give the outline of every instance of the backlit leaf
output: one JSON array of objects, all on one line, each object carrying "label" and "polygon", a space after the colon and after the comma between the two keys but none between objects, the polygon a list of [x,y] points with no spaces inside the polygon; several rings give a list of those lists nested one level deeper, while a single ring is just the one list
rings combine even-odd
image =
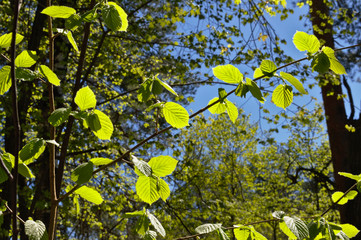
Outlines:
[{"label": "backlit leaf", "polygon": [[96,99],[95,95],[91,89],[87,86],[86,86],[77,91],[76,95],[74,100],[77,105],[82,111],[90,108],[94,108],[96,105]]},{"label": "backlit leaf", "polygon": [[162,81],[157,78],[154,80],[157,81],[167,90],[173,94],[177,96],[178,96],[178,95],[171,86],[170,86],[165,82]]},{"label": "backlit leaf", "polygon": [[280,76],[284,79],[290,83],[302,94],[307,94],[307,93],[304,88],[301,82],[293,76],[291,74],[283,72],[280,72]]},{"label": "backlit leaf", "polygon": [[32,163],[34,159],[35,160],[36,159],[44,152],[45,148],[45,141],[42,139],[35,138],[27,143],[20,151],[19,154],[20,159],[26,164]]},{"label": "backlit leaf", "polygon": [[18,170],[19,174],[20,174],[26,178],[35,178],[35,177],[32,172],[28,167],[28,166],[21,162],[21,164],[19,161]]},{"label": "backlit leaf", "polygon": [[175,169],[178,162],[178,161],[173,158],[169,156],[165,156],[161,155],[162,156],[154,157],[148,162],[148,163],[152,170],[153,174],[159,177],[164,177],[171,174],[174,170]]},{"label": "backlit leaf", "polygon": [[170,195],[170,189],[168,185],[163,179],[159,178],[158,179],[158,189],[157,189],[162,200],[165,202],[166,200]]},{"label": "backlit leaf", "polygon": [[343,172],[338,172],[339,175],[349,178],[354,180],[359,181],[361,180],[361,174],[359,175],[354,175],[349,173]]},{"label": "backlit leaf", "polygon": [[112,159],[104,158],[92,158],[90,161],[96,166],[100,165],[104,165],[108,164],[113,161]]},{"label": "backlit leaf", "polygon": [[135,166],[135,171],[138,176],[143,176],[143,175],[147,176],[151,176],[152,174],[152,169],[148,163],[142,160],[140,160],[134,156],[132,156],[132,160]]},{"label": "backlit leaf", "polygon": [[234,229],[234,234],[237,240],[248,240],[249,237],[251,233],[251,230],[247,227],[242,227]]},{"label": "backlit leaf", "polygon": [[114,2],[108,2],[106,6],[103,7],[102,12],[102,16],[105,22],[106,26],[112,30],[113,31],[126,31],[128,26],[128,24],[127,15],[123,9]]},{"label": "backlit leaf", "polygon": [[67,35],[68,40],[72,46],[75,50],[75,51],[79,52],[79,50],[77,44],[74,39],[71,31],[69,29],[66,33],[66,37]]},{"label": "backlit leaf", "polygon": [[189,115],[186,109],[180,105],[176,103],[172,102],[168,102],[164,104],[163,109],[163,114],[165,118],[166,121],[171,125],[176,128],[182,128],[189,125]]},{"label": "backlit leaf", "polygon": [[96,109],[95,108],[94,112],[98,117],[101,127],[99,130],[93,132],[99,139],[104,140],[110,140],[111,137],[113,133],[114,129],[113,125],[110,119],[107,115],[100,111]]},{"label": "backlit leaf", "polygon": [[292,89],[290,86],[286,85],[280,85],[276,87],[276,88],[273,92],[272,96],[272,100],[275,105],[284,109],[285,109],[292,103],[293,99],[293,94]]},{"label": "backlit leaf", "polygon": [[335,55],[335,53],[333,49],[329,47],[323,47],[322,50],[327,56],[330,62],[330,68],[334,73],[339,74],[346,74],[346,71],[344,67],[337,59]]},{"label": "backlit leaf", "polygon": [[[225,112],[226,110],[227,109],[225,104],[220,102],[219,102],[215,104],[209,108],[207,109],[213,114],[220,114]],[[208,104],[209,105],[210,105],[215,102],[219,100],[219,99],[220,98],[216,97],[212,99],[211,99]]]},{"label": "backlit leaf", "polygon": [[277,70],[277,66],[270,60],[263,60],[261,64],[260,69],[264,75],[269,76],[267,77],[273,76],[276,70]]},{"label": "backlit leaf", "polygon": [[252,80],[248,78],[246,80],[247,89],[248,88],[252,95],[254,97],[258,100],[263,104],[265,101],[265,100],[260,89],[256,83]]},{"label": "backlit leaf", "polygon": [[0,70],[0,95],[2,95],[9,90],[12,84],[10,76],[11,67],[7,65],[5,66],[3,66]]},{"label": "backlit leaf", "polygon": [[166,235],[165,229],[163,227],[159,220],[152,214],[148,211],[147,210],[147,215],[151,223],[155,229],[161,236],[165,237]]},{"label": "backlit leaf", "polygon": [[228,99],[227,101],[226,99],[225,104],[227,111],[227,113],[230,119],[234,124],[238,117],[238,110],[236,106],[231,102]]},{"label": "backlit leaf", "polygon": [[325,73],[329,70],[330,66],[330,61],[327,55],[323,52],[319,53],[315,56],[314,57],[311,63],[312,71],[316,71],[321,74]]},{"label": "backlit leaf", "polygon": [[91,179],[93,172],[93,168],[94,164],[92,162],[88,162],[80,165],[73,170],[71,174],[71,179],[79,185],[83,184],[87,182]]},{"label": "backlit leaf", "polygon": [[24,50],[16,57],[15,61],[15,65],[18,67],[26,67],[24,68],[30,67],[36,63],[37,58],[36,53],[35,51],[25,50]]},{"label": "backlit leaf", "polygon": [[[9,48],[11,44],[12,38],[12,33],[8,33],[3,35],[0,37],[0,48]],[[16,37],[15,44],[17,44],[21,42],[23,39],[25,37],[20,34],[16,34]]]},{"label": "backlit leaf", "polygon": [[300,219],[296,217],[292,217],[284,216],[283,218],[284,222],[293,234],[299,239],[303,239],[308,237],[309,236],[309,232],[306,224]]},{"label": "backlit leaf", "polygon": [[333,193],[332,196],[332,200],[333,202],[337,202],[337,204],[342,205],[346,204],[348,201],[349,200],[345,197],[344,197],[339,201],[338,201],[344,194],[343,192],[337,191]]},{"label": "backlit leaf", "polygon": [[57,76],[50,68],[45,65],[40,65],[39,70],[43,76],[44,75],[47,78],[49,82],[56,86],[60,86],[60,80]]},{"label": "backlit leaf", "polygon": [[360,231],[361,230],[359,230],[354,226],[350,224],[339,224],[341,225],[338,225],[342,227],[342,231],[350,238],[352,238],[356,236]]},{"label": "backlit leaf", "polygon": [[55,110],[54,110],[51,114],[48,120],[49,123],[56,127],[59,126],[65,122],[68,118],[71,112],[71,108],[60,108]]},{"label": "backlit leaf", "polygon": [[70,7],[64,6],[51,6],[46,8],[45,8],[41,13],[45,14],[54,18],[68,18],[72,15],[76,13],[76,10]]},{"label": "backlit leaf", "polygon": [[314,53],[318,51],[320,47],[320,43],[316,36],[314,35],[310,35],[304,32],[298,31],[294,34],[293,38],[293,42],[296,48],[301,51],[307,51],[310,53]]},{"label": "backlit leaf", "polygon": [[152,177],[143,176],[139,176],[139,177],[136,184],[136,190],[137,194],[141,200],[151,205],[153,203],[159,199],[160,197],[159,193],[157,189],[157,179],[156,179]]},{"label": "backlit leaf", "polygon": [[79,195],[86,200],[93,203],[98,205],[102,203],[103,201],[103,200],[99,192],[92,188],[85,186],[83,186],[76,190],[75,189],[75,193]]},{"label": "backlit leaf", "polygon": [[213,71],[214,76],[215,76],[219,79],[227,83],[236,84],[240,83],[243,79],[243,74],[239,71],[240,70],[232,65],[228,64],[229,65],[220,65],[212,69]]}]

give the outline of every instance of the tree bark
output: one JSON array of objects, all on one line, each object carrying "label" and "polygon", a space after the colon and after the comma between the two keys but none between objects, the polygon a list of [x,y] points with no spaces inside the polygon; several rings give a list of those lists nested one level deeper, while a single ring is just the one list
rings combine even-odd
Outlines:
[{"label": "tree bark", "polygon": [[[341,83],[337,84],[327,80],[330,76],[321,76],[320,81],[322,96],[326,118],[326,121],[333,164],[336,189],[340,191],[345,191],[354,184],[354,180],[349,179],[339,175],[338,172],[346,172],[359,175],[361,172],[361,124],[360,120],[347,119],[343,98],[338,97],[343,95],[342,90]],[[317,38],[324,42],[324,45],[334,48],[334,40],[332,30],[332,24],[328,21],[329,17],[329,10],[328,1],[324,0],[314,0],[310,6],[310,15],[313,27],[313,31]],[[340,207],[340,215],[342,223],[349,223],[354,225],[361,230],[361,198],[359,195],[357,198]],[[356,128],[356,132],[349,132],[345,127],[346,124],[350,124]],[[361,239],[358,235],[355,239]]]}]

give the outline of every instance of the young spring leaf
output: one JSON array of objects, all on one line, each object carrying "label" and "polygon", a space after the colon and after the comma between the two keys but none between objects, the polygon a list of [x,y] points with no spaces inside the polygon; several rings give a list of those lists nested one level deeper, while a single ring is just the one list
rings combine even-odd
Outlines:
[{"label": "young spring leaf", "polygon": [[24,68],[30,67],[36,63],[37,58],[36,53],[35,51],[25,50],[24,50],[16,57],[15,61],[15,65],[18,67],[26,67]]},{"label": "young spring leaf", "polygon": [[149,79],[142,83],[138,91],[138,101],[142,102],[146,102],[149,98],[151,96],[152,90],[151,92],[152,85],[152,81]]},{"label": "young spring leaf", "polygon": [[79,195],[86,200],[93,203],[98,205],[102,203],[104,201],[99,193],[99,192],[92,188],[85,186],[83,186],[73,192]]},{"label": "young spring leaf", "polygon": [[318,51],[320,47],[320,43],[316,36],[314,35],[310,35],[304,32],[298,31],[294,34],[293,38],[293,42],[296,48],[300,51],[307,51],[312,54]]},{"label": "young spring leaf", "polygon": [[48,119],[48,122],[52,125],[56,127],[59,126],[65,122],[68,118],[71,112],[71,108],[60,108],[53,111]]},{"label": "young spring leaf", "polygon": [[165,156],[161,155],[162,156],[154,157],[148,162],[148,163],[152,170],[153,174],[159,177],[164,177],[171,174],[174,170],[175,169],[178,162],[178,161],[173,158],[169,156]]},{"label": "young spring leaf", "polygon": [[100,130],[102,126],[101,125],[98,115],[93,112],[92,112],[87,115],[86,122],[88,126],[91,130],[96,132]]},{"label": "young spring leaf", "polygon": [[28,167],[28,166],[23,163],[24,162],[19,162],[18,169],[19,174],[20,174],[26,178],[35,178],[35,177],[32,172]]},{"label": "young spring leaf", "polygon": [[180,105],[176,103],[172,102],[168,102],[164,104],[163,109],[163,114],[165,118],[166,121],[171,125],[176,128],[182,128],[189,125],[189,115],[186,109],[184,108]]},{"label": "young spring leaf", "polygon": [[114,129],[113,125],[111,121],[107,115],[100,111],[96,109],[93,112],[97,115],[101,126],[102,127],[98,130],[93,132],[99,139],[104,140],[110,140],[111,137],[113,133]]},{"label": "young spring leaf", "polygon": [[136,184],[136,190],[137,194],[141,200],[151,205],[153,203],[159,199],[160,197],[158,189],[158,181],[156,178],[144,176],[139,176],[139,177]]},{"label": "young spring leaf", "polygon": [[279,219],[283,219],[284,215],[285,217],[285,212],[281,211],[276,211],[272,213],[272,216],[275,218]]},{"label": "young spring leaf", "polygon": [[[0,48],[6,48],[10,47],[12,39],[12,33],[8,33],[3,35],[0,37]],[[21,42],[23,39],[25,37],[20,34],[16,34],[16,40],[15,44],[17,44]]]},{"label": "young spring leaf", "polygon": [[[337,204],[342,205],[346,204],[349,201],[347,200],[352,200],[357,196],[358,192],[353,190],[349,192],[344,196],[343,197],[344,193],[343,192],[337,191],[333,193],[331,197],[333,202],[337,202]],[[338,200],[342,197],[342,198],[339,202]]]},{"label": "young spring leaf", "polygon": [[[1,158],[2,158],[5,165],[9,172],[11,172],[12,169],[15,161],[13,156],[11,154],[7,153],[3,154],[1,154]],[[8,179],[8,176],[3,168],[0,168],[0,184],[4,182]]]},{"label": "young spring leaf", "polygon": [[154,95],[158,95],[162,93],[163,89],[162,85],[161,85],[160,81],[159,81],[155,79],[153,80],[152,81],[151,90]]},{"label": "young spring leaf", "polygon": [[235,228],[234,230],[234,234],[237,240],[240,240],[249,239],[250,233],[251,235],[251,230],[247,227],[238,227],[240,228]]},{"label": "young spring leaf", "polygon": [[267,238],[262,235],[262,234],[255,230],[253,226],[250,226],[249,228],[251,231],[251,235],[252,237],[250,238],[257,240],[267,240]]},{"label": "young spring leaf", "polygon": [[359,229],[358,229],[354,226],[350,224],[341,224],[338,226],[342,227],[342,231],[350,238],[352,238],[356,236],[360,231]]},{"label": "young spring leaf", "polygon": [[[279,224],[284,223],[287,227],[297,239],[303,239],[308,237],[309,235],[309,233],[307,225],[300,219],[296,217],[292,217],[284,216],[283,218],[284,222],[282,222]],[[293,239],[289,233],[287,230],[286,233],[284,227],[283,229],[281,228],[285,233],[287,235],[292,239]]]},{"label": "young spring leaf", "polygon": [[272,77],[277,69],[277,66],[270,60],[263,60],[261,64],[260,69],[262,71],[263,75],[267,76],[268,77]]},{"label": "young spring leaf", "polygon": [[136,231],[139,235],[144,236],[149,230],[149,228],[150,222],[148,217],[145,212],[139,219],[136,225]]},{"label": "young spring leaf", "polygon": [[342,172],[338,172],[339,175],[352,179],[357,181],[361,181],[361,174],[357,175],[349,174],[351,173]]},{"label": "young spring leaf", "polygon": [[86,86],[77,91],[76,95],[74,100],[77,105],[80,109],[82,111],[86,110],[87,109],[94,108],[96,105],[96,99],[95,95],[91,89],[87,86]]},{"label": "young spring leaf", "polygon": [[142,216],[146,214],[145,209],[144,209],[141,211],[127,212],[120,217],[123,218],[130,218],[140,216]]},{"label": "young spring leaf", "polygon": [[39,70],[43,76],[44,75],[47,78],[49,82],[56,86],[60,86],[60,80],[57,76],[50,68],[45,65],[40,65]]},{"label": "young spring leaf", "polygon": [[148,211],[146,211],[148,217],[151,223],[155,229],[161,236],[165,237],[166,235],[165,229],[164,228],[158,219],[152,214]]},{"label": "young spring leaf", "polygon": [[19,155],[20,159],[26,164],[32,163],[34,159],[35,160],[36,159],[44,152],[45,148],[45,142],[43,139],[35,138],[29,142],[20,150]]},{"label": "young spring leaf", "polygon": [[245,97],[247,92],[249,91],[248,86],[242,82],[240,83],[239,83],[235,91],[235,95],[241,97]]},{"label": "young spring leaf", "polygon": [[[208,109],[212,114],[220,114],[225,112],[226,110],[227,109],[225,104],[220,102],[219,102],[215,104]],[[212,99],[211,99],[208,104],[209,105],[210,105],[215,102],[219,100],[219,99],[220,98],[216,97]]]},{"label": "young spring leaf", "polygon": [[140,160],[134,156],[132,156],[132,160],[135,166],[135,171],[138,176],[145,176],[150,177],[152,174],[152,169],[148,163],[142,160]]},{"label": "young spring leaf", "polygon": [[16,68],[16,78],[20,81],[31,81],[37,78],[38,78],[38,74],[35,72],[29,69],[23,68]]},{"label": "young spring leaf", "polygon": [[71,31],[69,29],[67,32],[66,30],[66,35],[68,40],[72,46],[75,50],[76,52],[80,52],[79,51],[78,47],[74,39]]},{"label": "young spring leaf", "polygon": [[155,78],[155,81],[158,81],[166,90],[170,92],[176,96],[178,96],[178,94],[176,93],[172,87],[165,82],[164,82],[157,78]]},{"label": "young spring leaf", "polygon": [[222,228],[218,228],[220,229],[217,229],[218,236],[220,237],[220,240],[230,240],[229,236],[224,232]]},{"label": "young spring leaf", "polygon": [[218,92],[219,98],[221,103],[224,103],[225,98],[226,100],[227,93],[224,88],[218,88]]},{"label": "young spring leaf", "polygon": [[237,108],[233,103],[226,99],[225,104],[227,111],[227,113],[230,119],[234,124],[235,122],[238,117],[238,110]]},{"label": "young spring leaf", "polygon": [[330,62],[330,68],[334,73],[339,74],[346,74],[346,71],[344,67],[337,59],[335,55],[335,53],[333,49],[329,47],[323,47],[322,50],[327,56]]},{"label": "young spring leaf", "polygon": [[282,85],[277,86],[272,95],[272,100],[275,105],[284,109],[285,109],[292,103],[293,99],[293,94],[292,89],[290,86],[281,84]]},{"label": "young spring leaf", "polygon": [[203,234],[212,232],[222,227],[222,224],[218,223],[219,224],[204,224],[199,226],[194,230],[198,233]]},{"label": "young spring leaf", "polygon": [[323,74],[327,72],[329,70],[330,66],[330,61],[327,55],[323,52],[316,54],[313,59],[311,63],[312,71],[316,71],[321,74]]},{"label": "young spring leaf", "polygon": [[247,89],[251,92],[252,96],[256,98],[258,100],[263,104],[265,101],[265,100],[260,89],[256,83],[252,80],[248,78],[246,80]]},{"label": "young spring leaf", "polygon": [[112,159],[104,158],[92,158],[90,161],[96,166],[109,164],[109,163],[113,161]]},{"label": "young spring leaf", "polygon": [[76,13],[76,10],[73,8],[65,6],[51,6],[46,8],[45,8],[41,13],[45,14],[54,18],[64,18],[64,19],[68,18],[72,15]]},{"label": "young spring leaf", "polygon": [[227,83],[236,84],[238,84],[243,81],[243,74],[239,71],[240,70],[232,65],[228,64],[229,65],[220,65],[212,69],[213,71],[214,76],[215,76],[219,79]]},{"label": "young spring leaf", "polygon": [[91,179],[93,172],[93,168],[94,164],[93,163],[89,161],[89,162],[81,164],[72,171],[71,175],[71,179],[79,185],[83,184],[87,182]]},{"label": "young spring leaf", "polygon": [[128,24],[127,15],[123,9],[114,2],[107,2],[106,6],[103,7],[102,12],[102,16],[107,27],[111,29],[113,31],[126,31],[128,26]]},{"label": "young spring leaf", "polygon": [[2,95],[9,90],[12,84],[10,76],[10,72],[11,70],[10,66],[6,65],[7,66],[3,66],[0,70],[0,95]]},{"label": "young spring leaf", "polygon": [[81,17],[77,14],[74,14],[72,15],[68,18],[66,19],[65,24],[65,29],[73,31],[79,27],[81,25],[82,21]]},{"label": "young spring leaf", "polygon": [[156,240],[157,234],[155,231],[149,230],[147,231],[146,232],[143,239],[146,240]]},{"label": "young spring leaf", "polygon": [[291,74],[283,72],[280,72],[280,76],[285,80],[292,84],[301,94],[307,94],[307,93],[304,88],[301,82],[293,76]]},{"label": "young spring leaf", "polygon": [[25,233],[29,238],[31,240],[39,240],[44,239],[44,238],[47,234],[45,225],[42,221],[38,220],[35,221],[31,220],[27,220],[25,223]]},{"label": "young spring leaf", "polygon": [[159,178],[158,178],[157,189],[161,198],[165,203],[166,201],[166,200],[170,195],[170,189],[168,185],[163,179]]}]

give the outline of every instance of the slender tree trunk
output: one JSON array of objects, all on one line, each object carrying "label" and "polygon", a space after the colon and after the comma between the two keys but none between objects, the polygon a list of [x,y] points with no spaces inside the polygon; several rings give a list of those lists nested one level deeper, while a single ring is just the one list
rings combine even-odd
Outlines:
[{"label": "slender tree trunk", "polygon": [[[357,175],[361,173],[361,125],[360,119],[356,120],[348,119],[346,113],[343,98],[339,98],[342,94],[341,84],[335,84],[331,81],[327,81],[330,76],[323,76],[320,81],[325,113],[333,165],[336,189],[342,191],[346,191],[355,182],[339,175],[338,172],[348,172]],[[329,10],[328,1],[324,0],[313,0],[310,9],[310,13],[314,34],[323,41],[325,45],[334,48],[334,41],[331,23],[328,21],[329,17]],[[340,215],[342,223],[351,223],[361,230],[361,196],[340,207]],[[345,124],[351,124],[356,128],[356,132],[350,132],[345,129]],[[355,239],[361,239],[360,235]]]}]

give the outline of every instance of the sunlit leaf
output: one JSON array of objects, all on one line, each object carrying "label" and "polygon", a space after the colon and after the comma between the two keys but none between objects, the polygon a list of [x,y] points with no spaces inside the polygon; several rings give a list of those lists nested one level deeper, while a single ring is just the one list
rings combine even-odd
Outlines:
[{"label": "sunlit leaf", "polygon": [[323,52],[322,52],[320,53],[319,53],[315,56],[314,57],[311,63],[312,71],[316,71],[321,74],[323,74],[327,72],[329,70],[330,66],[330,61],[327,55]]},{"label": "sunlit leaf", "polygon": [[20,151],[19,154],[20,159],[26,164],[32,163],[35,159],[36,159],[44,152],[45,148],[45,141],[42,139],[35,138],[27,143]]},{"label": "sunlit leaf", "polygon": [[254,97],[258,100],[263,104],[265,101],[265,100],[260,89],[257,84],[257,83],[252,80],[248,78],[246,80],[246,84],[248,89],[251,93],[253,97]]},{"label": "sunlit leaf", "polygon": [[284,79],[290,83],[302,94],[307,94],[307,93],[304,88],[301,82],[293,76],[291,74],[283,72],[280,72],[280,76]]},{"label": "sunlit leaf", "polygon": [[163,114],[165,118],[166,121],[171,125],[176,128],[182,128],[189,125],[189,115],[186,109],[180,105],[176,103],[172,102],[168,102],[164,104],[163,109]]},{"label": "sunlit leaf", "polygon": [[76,41],[75,43],[75,39],[74,39],[71,31],[69,29],[67,32],[66,30],[66,35],[68,39],[68,40],[71,44],[72,46],[75,50],[75,51],[79,52],[79,50]]},{"label": "sunlit leaf", "polygon": [[114,160],[106,158],[101,158],[101,157],[99,158],[92,158],[90,161],[96,166],[100,165],[104,165],[108,164]]},{"label": "sunlit leaf", "polygon": [[28,166],[21,162],[20,164],[19,162],[18,169],[19,174],[20,174],[26,178],[35,178],[35,177],[32,172],[28,167]]},{"label": "sunlit leaf", "polygon": [[267,77],[273,76],[276,70],[277,70],[277,66],[270,60],[263,60],[261,64],[260,69],[264,75],[269,76]]},{"label": "sunlit leaf", "polygon": [[79,185],[83,184],[87,182],[91,179],[93,172],[93,168],[94,164],[92,162],[88,162],[80,165],[73,170],[71,174],[71,180],[75,182]]},{"label": "sunlit leaf", "polygon": [[148,211],[147,210],[147,215],[151,223],[155,229],[161,236],[165,237],[166,235],[165,229],[164,228],[158,219],[152,214]]},{"label": "sunlit leaf", "polygon": [[132,160],[135,166],[135,171],[138,176],[143,176],[143,175],[147,176],[151,176],[152,174],[152,169],[148,163],[142,160],[140,160],[134,156],[132,156]]},{"label": "sunlit leaf", "polygon": [[60,108],[53,111],[48,119],[48,122],[54,126],[56,127],[61,125],[62,124],[68,119],[71,112],[71,108]]},{"label": "sunlit leaf", "polygon": [[222,227],[222,224],[218,223],[219,224],[204,224],[200,226],[198,226],[195,230],[196,232],[201,234],[208,233],[212,232]]},{"label": "sunlit leaf", "polygon": [[81,197],[88,201],[98,205],[102,203],[103,201],[103,199],[98,191],[92,188],[85,186],[83,186],[74,191],[77,194],[81,196],[79,197]]},{"label": "sunlit leaf", "polygon": [[30,67],[35,64],[38,57],[36,55],[36,51],[24,50],[16,57],[15,61],[15,65],[18,67]]},{"label": "sunlit leaf", "polygon": [[240,70],[232,65],[228,64],[229,65],[220,65],[214,68],[213,69],[213,74],[219,79],[227,83],[236,84],[240,83],[243,79],[243,74],[239,71]]},{"label": "sunlit leaf", "polygon": [[148,163],[152,170],[153,174],[159,177],[164,177],[171,174],[174,170],[175,169],[178,162],[178,161],[173,158],[169,156],[165,156],[161,155],[163,156],[153,157]]},{"label": "sunlit leaf", "polygon": [[47,78],[49,82],[56,86],[60,86],[60,80],[57,76],[50,68],[45,65],[40,65],[39,68],[39,70],[43,76],[44,75]]},{"label": "sunlit leaf", "polygon": [[51,6],[46,8],[45,8],[41,13],[45,14],[54,18],[68,18],[72,15],[76,13],[76,10],[70,7],[64,6]]},{"label": "sunlit leaf", "polygon": [[[0,48],[9,48],[11,44],[12,38],[12,33],[8,33],[3,35],[0,37]],[[20,43],[24,38],[25,37],[20,34],[16,34],[16,38],[15,43],[16,44]]]},{"label": "sunlit leaf", "polygon": [[310,35],[304,32],[298,31],[294,34],[293,38],[293,42],[297,49],[301,51],[307,51],[312,54],[318,51],[320,47],[320,43],[316,36],[314,35]]},{"label": "sunlit leaf", "polygon": [[344,194],[343,192],[337,191],[333,193],[332,196],[332,200],[333,202],[337,202],[337,204],[342,205],[346,204],[348,201],[349,200],[345,197],[344,197],[339,201],[338,201]]},{"label": "sunlit leaf", "polygon": [[159,193],[157,189],[157,179],[156,179],[152,177],[143,176],[139,176],[139,177],[136,184],[136,190],[137,194],[141,200],[151,205],[153,203],[159,199],[160,197]]},{"label": "sunlit leaf", "polygon": [[114,129],[113,125],[110,119],[107,115],[100,111],[96,109],[93,112],[97,115],[100,123],[101,128],[98,130],[93,132],[99,139],[104,140],[110,140],[113,133]]},{"label": "sunlit leaf", "polygon": [[158,177],[157,189],[159,193],[159,195],[164,202],[166,201],[166,200],[170,195],[170,190],[169,186],[163,179],[159,178]]},{"label": "sunlit leaf", "polygon": [[[220,102],[219,102],[215,104],[209,108],[207,109],[213,114],[220,114],[225,112],[226,110],[227,109],[225,104]],[[215,102],[219,100],[219,99],[220,98],[216,97],[212,99],[211,99],[208,104],[209,105],[210,105]]]},{"label": "sunlit leaf", "polygon": [[5,66],[3,66],[0,70],[0,95],[2,95],[9,90],[12,84],[10,76],[11,67],[7,65]]},{"label": "sunlit leaf", "polygon": [[346,71],[344,67],[337,59],[335,55],[335,53],[333,49],[329,47],[323,47],[322,50],[327,56],[329,60],[330,64],[330,68],[334,73],[339,74],[346,74]]},{"label": "sunlit leaf", "polygon": [[276,87],[276,88],[273,92],[272,96],[272,100],[275,105],[284,109],[285,109],[292,103],[293,99],[293,94],[292,89],[290,86],[286,85],[280,85]]},{"label": "sunlit leaf", "polygon": [[95,95],[91,89],[87,86],[86,86],[77,91],[76,95],[74,100],[77,105],[82,111],[90,108],[94,108],[96,105],[96,99]]},{"label": "sunlit leaf", "polygon": [[338,172],[339,175],[352,179],[357,181],[361,181],[361,174],[357,175],[349,174],[351,173],[342,172]]},{"label": "sunlit leaf", "polygon": [[341,228],[342,226],[342,231],[350,238],[352,238],[356,236],[360,231],[361,230],[359,230],[354,226],[350,224],[340,224]]},{"label": "sunlit leaf", "polygon": [[125,31],[127,30],[128,24],[127,15],[123,9],[114,2],[107,2],[107,4],[103,7],[102,12],[102,16],[105,22],[106,26],[110,28],[113,31]]},{"label": "sunlit leaf", "polygon": [[227,100],[226,99],[225,104],[227,111],[227,113],[230,119],[234,124],[238,117],[238,110],[236,106],[231,102]]}]

